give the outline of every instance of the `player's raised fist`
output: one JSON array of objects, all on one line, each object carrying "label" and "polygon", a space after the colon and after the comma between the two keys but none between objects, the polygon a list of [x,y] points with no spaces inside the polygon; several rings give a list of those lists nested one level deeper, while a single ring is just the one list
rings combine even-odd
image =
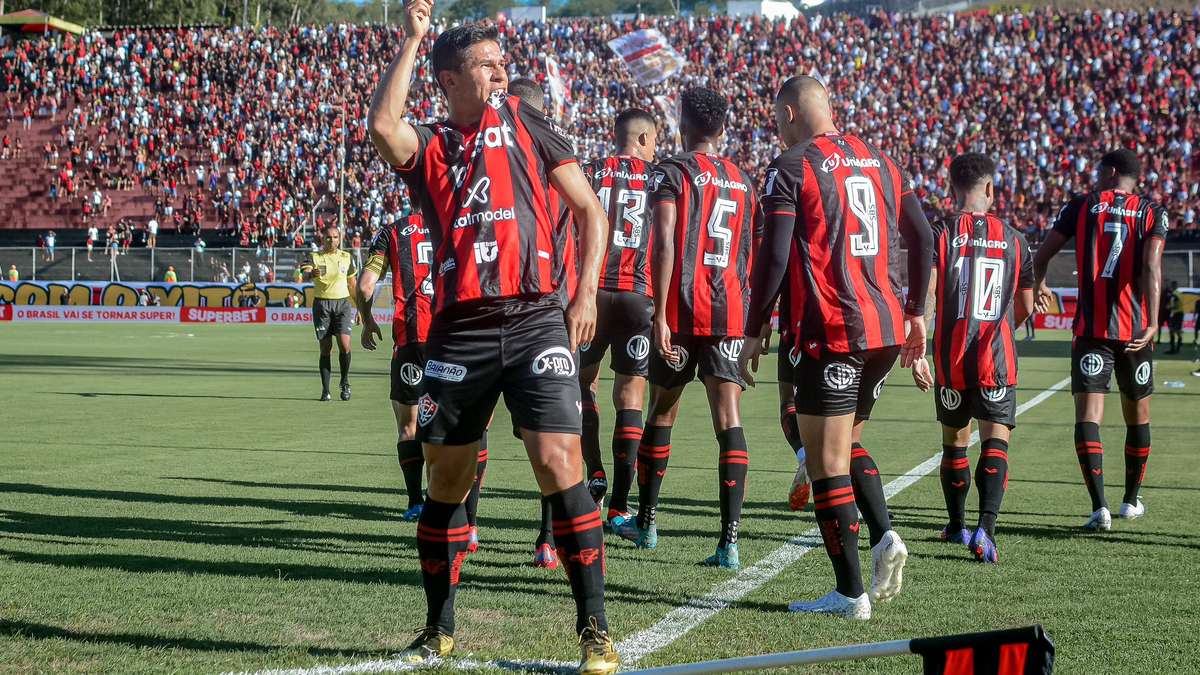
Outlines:
[{"label": "player's raised fist", "polygon": [[405,4],[402,25],[406,36],[414,38],[423,37],[429,30],[433,7],[432,0],[408,0]]}]

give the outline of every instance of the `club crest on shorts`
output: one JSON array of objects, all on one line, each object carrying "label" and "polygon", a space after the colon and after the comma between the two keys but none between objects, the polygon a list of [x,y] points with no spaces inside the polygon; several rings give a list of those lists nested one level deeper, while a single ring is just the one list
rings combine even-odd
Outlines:
[{"label": "club crest on shorts", "polygon": [[880,396],[883,388],[887,378],[884,377],[876,384],[873,390],[873,397],[876,401]]},{"label": "club crest on shorts", "polygon": [[826,385],[832,389],[838,391],[844,391],[850,388],[854,384],[856,375],[855,369],[845,363],[835,362],[827,365],[824,370],[823,377]]},{"label": "club crest on shorts", "polygon": [[737,361],[744,347],[744,338],[726,338],[720,342],[718,348],[723,357],[730,361]]},{"label": "club crest on shorts", "polygon": [[439,410],[439,405],[427,394],[423,394],[418,401],[418,422],[421,427],[427,426],[432,420]]},{"label": "club crest on shorts", "polygon": [[962,404],[962,398],[959,392],[951,388],[941,387],[938,393],[941,404],[947,410],[955,410]]},{"label": "club crest on shorts", "polygon": [[635,335],[628,340],[626,346],[627,355],[636,361],[640,361],[644,359],[649,355],[650,347],[650,341],[645,335]]},{"label": "club crest on shorts", "polygon": [[1134,380],[1139,385],[1146,385],[1150,380],[1152,372],[1152,367],[1151,362],[1147,361],[1139,365],[1135,371]]},{"label": "club crest on shorts", "polygon": [[681,372],[687,363],[689,356],[688,351],[683,347],[679,345],[673,345],[672,352],[675,356],[677,360],[673,361],[664,359],[669,366],[676,372]]},{"label": "club crest on shorts", "polygon": [[403,363],[400,369],[400,379],[407,385],[414,386],[420,383],[423,377],[423,370],[415,364],[411,363]]},{"label": "club crest on shorts", "polygon": [[565,377],[571,377],[576,375],[576,367],[573,355],[565,347],[557,346],[546,349],[536,356],[531,364],[531,372],[536,375],[549,373],[556,376]]},{"label": "club crest on shorts", "polygon": [[1008,389],[1002,386],[1003,387],[985,388],[981,388],[981,393],[984,399],[990,402],[1000,402],[1006,397]]},{"label": "club crest on shorts", "polygon": [[1080,368],[1082,373],[1088,376],[1094,376],[1099,374],[1103,370],[1104,362],[1103,358],[1098,352],[1089,352],[1080,358]]}]

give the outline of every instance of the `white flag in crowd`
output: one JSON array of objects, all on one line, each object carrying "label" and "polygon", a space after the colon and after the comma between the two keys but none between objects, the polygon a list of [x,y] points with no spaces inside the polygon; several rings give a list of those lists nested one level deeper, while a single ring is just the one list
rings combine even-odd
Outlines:
[{"label": "white flag in crowd", "polygon": [[571,97],[570,90],[562,76],[556,60],[552,57],[546,57],[547,82],[553,109],[553,116],[556,120],[560,120],[565,124],[570,124],[573,116],[573,107],[571,103]]},{"label": "white flag in crowd", "polygon": [[660,82],[679,72],[686,62],[669,44],[666,39],[658,30],[645,29],[633,32],[608,42],[609,47],[622,58],[640,84],[647,85]]}]

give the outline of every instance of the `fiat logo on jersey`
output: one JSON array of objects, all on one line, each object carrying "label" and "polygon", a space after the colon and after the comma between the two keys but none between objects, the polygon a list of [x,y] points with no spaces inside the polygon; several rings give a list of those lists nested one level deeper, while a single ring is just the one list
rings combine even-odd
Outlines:
[{"label": "fiat logo on jersey", "polygon": [[943,407],[948,410],[956,410],[961,404],[962,400],[959,392],[953,389],[943,387],[939,391],[939,397]]},{"label": "fiat logo on jersey", "polygon": [[856,376],[856,370],[849,365],[838,362],[827,364],[822,375],[827,386],[837,391],[844,391],[850,388],[854,384]]},{"label": "fiat logo on jersey", "polygon": [[1083,374],[1090,376],[1098,375],[1102,371],[1104,364],[1103,356],[1096,352],[1089,352],[1080,358],[1080,368]]},{"label": "fiat logo on jersey", "polygon": [[1138,366],[1135,372],[1135,380],[1138,385],[1145,385],[1150,381],[1151,373],[1151,362],[1144,362]]},{"label": "fiat logo on jersey", "polygon": [[541,375],[547,373],[563,377],[573,377],[576,373],[575,359],[565,347],[556,346],[543,351],[536,356],[531,365],[531,371],[536,375]]},{"label": "fiat logo on jersey", "polygon": [[1007,387],[998,387],[994,388],[982,388],[982,395],[985,400],[992,402],[999,402],[1003,400],[1007,394]]},{"label": "fiat logo on jersey", "polygon": [[719,344],[719,352],[728,360],[733,361],[737,361],[741,354],[744,346],[744,339],[740,338],[735,339],[731,338],[723,339]]},{"label": "fiat logo on jersey", "polygon": [[400,373],[400,378],[406,384],[414,386],[421,382],[423,375],[423,370],[413,363],[405,363],[401,366]]},{"label": "fiat logo on jersey", "polygon": [[645,335],[634,335],[627,341],[626,349],[628,356],[636,361],[640,361],[644,359],[649,355],[650,347],[650,341]]}]

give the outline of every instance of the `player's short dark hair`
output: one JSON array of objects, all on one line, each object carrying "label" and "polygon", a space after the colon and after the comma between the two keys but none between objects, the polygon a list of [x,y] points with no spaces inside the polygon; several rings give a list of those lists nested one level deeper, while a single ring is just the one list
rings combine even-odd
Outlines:
[{"label": "player's short dark hair", "polygon": [[996,169],[995,162],[989,157],[981,153],[971,152],[958,155],[952,159],[949,169],[949,176],[951,184],[955,189],[964,192],[973,188],[986,179],[994,176]]},{"label": "player's short dark hair", "polygon": [[657,120],[651,113],[643,109],[637,108],[628,108],[617,115],[614,125],[614,133],[618,146],[624,145],[628,140],[634,126],[639,122],[643,122],[649,124],[652,128],[657,128]]},{"label": "player's short dark hair", "polygon": [[1141,164],[1136,154],[1131,150],[1123,148],[1109,152],[1100,159],[1100,167],[1109,167],[1113,169],[1119,177],[1138,178],[1141,174]]},{"label": "player's short dark hair", "polygon": [[509,94],[520,98],[540,111],[544,112],[545,100],[545,93],[543,89],[537,82],[530,78],[522,77],[510,81],[507,90]]},{"label": "player's short dark hair", "polygon": [[486,41],[499,42],[499,33],[496,26],[489,23],[475,22],[449,28],[439,34],[430,52],[430,61],[435,78],[443,71],[448,70],[460,72],[465,60],[465,54],[468,49],[476,44]]},{"label": "player's short dark hair", "polygon": [[703,87],[696,87],[682,92],[680,99],[681,120],[685,121],[690,128],[704,136],[717,136],[723,131],[728,104],[724,96],[714,90]]}]

